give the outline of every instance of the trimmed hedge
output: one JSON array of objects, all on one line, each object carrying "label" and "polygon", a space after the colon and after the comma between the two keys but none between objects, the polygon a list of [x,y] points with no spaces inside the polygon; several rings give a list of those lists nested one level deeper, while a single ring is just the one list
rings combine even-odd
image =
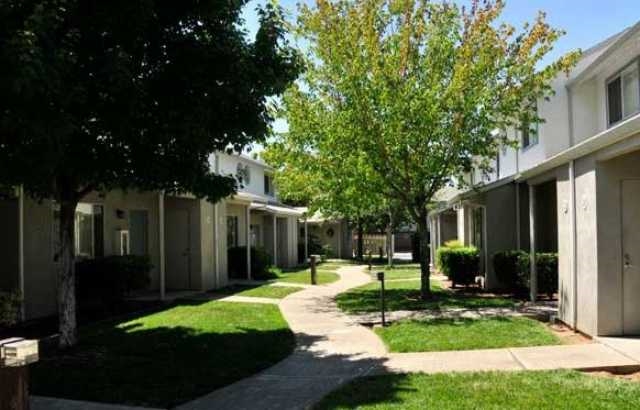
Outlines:
[{"label": "trimmed hedge", "polygon": [[437,260],[440,271],[452,281],[453,286],[460,285],[467,286],[474,283],[475,279],[479,272],[480,260],[480,254],[478,249],[474,247],[462,247],[457,243],[453,243],[453,247],[444,246],[437,250]]},{"label": "trimmed hedge", "polygon": [[[252,278],[260,280],[274,278],[269,269],[272,265],[272,256],[263,249],[252,247],[251,250],[251,270]],[[228,248],[228,268],[230,278],[246,279],[246,254],[247,250],[246,246],[241,246],[237,247]]]},{"label": "trimmed hedge", "polygon": [[20,310],[20,305],[22,299],[19,292],[15,291],[11,292],[0,292],[0,327],[9,327],[14,325],[18,322]]},{"label": "trimmed hedge", "polygon": [[[496,253],[493,258],[495,272],[498,279],[505,287],[511,290],[518,291],[529,289],[530,271],[530,255],[522,251],[506,251]],[[558,288],[558,255],[555,253],[536,253],[536,261],[538,281],[538,292],[548,295],[551,298]]]},{"label": "trimmed hedge", "polygon": [[107,306],[111,306],[123,300],[125,296],[134,291],[144,289],[150,285],[150,272],[153,266],[147,256],[128,255],[122,256],[113,256],[82,260],[76,263],[78,294],[80,301],[89,304],[99,301]]}]

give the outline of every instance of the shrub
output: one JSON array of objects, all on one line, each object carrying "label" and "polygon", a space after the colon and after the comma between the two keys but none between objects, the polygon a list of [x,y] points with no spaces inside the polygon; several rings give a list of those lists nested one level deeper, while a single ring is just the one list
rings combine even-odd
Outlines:
[{"label": "shrub", "polygon": [[523,278],[521,272],[522,260],[523,258],[528,260],[528,254],[523,251],[505,251],[496,253],[493,257],[493,265],[496,276],[505,289],[512,290],[518,290],[528,287],[522,280]]},{"label": "shrub", "polygon": [[0,327],[9,327],[17,323],[19,319],[20,307],[21,301],[22,299],[19,292],[15,291],[11,292],[0,292]]},{"label": "shrub", "polygon": [[[261,248],[251,247],[251,270],[252,278],[260,280],[265,279],[269,279],[273,277],[269,269],[272,265],[272,260],[271,255]],[[229,275],[231,278],[246,279],[246,256],[247,248],[243,245],[238,247],[233,247],[228,249],[228,267]]]},{"label": "shrub", "polygon": [[97,299],[106,305],[111,306],[123,300],[125,296],[134,291],[146,288],[150,283],[149,273],[153,267],[147,256],[127,255],[125,256],[110,256],[94,259],[80,260],[76,265],[78,295],[80,300],[91,303]]},{"label": "shrub", "polygon": [[453,286],[460,284],[466,286],[475,282],[475,278],[479,271],[480,258],[480,254],[478,249],[474,247],[458,247],[460,246],[449,247],[445,246],[438,249],[437,254],[441,272],[449,278],[452,282]]},{"label": "shrub", "polygon": [[[494,269],[499,280],[506,286],[515,291],[529,289],[530,285],[530,255],[523,251],[509,251],[497,253],[494,257]],[[538,292],[546,294],[551,298],[558,288],[558,255],[555,253],[536,253],[536,261],[538,280]]]}]

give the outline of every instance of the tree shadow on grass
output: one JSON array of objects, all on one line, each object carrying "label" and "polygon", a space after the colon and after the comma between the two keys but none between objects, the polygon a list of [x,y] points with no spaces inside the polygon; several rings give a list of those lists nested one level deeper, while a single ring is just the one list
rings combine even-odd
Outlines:
[{"label": "tree shadow on grass", "polygon": [[335,391],[324,399],[313,408],[317,410],[326,410],[339,408],[343,409],[347,408],[354,409],[365,405],[390,404],[401,405],[404,401],[400,395],[417,391],[410,381],[407,375],[403,374],[392,374],[394,375],[375,376],[359,379],[358,382],[346,385]]},{"label": "tree shadow on grass", "polygon": [[[169,407],[190,400],[267,368],[288,356],[293,350],[295,345],[294,334],[285,326],[272,325],[261,328],[222,326],[215,330],[181,326],[175,326],[171,323],[156,323],[148,326],[142,322],[112,322],[89,328],[82,332],[79,345],[72,349],[60,352],[50,357],[45,357],[32,368],[32,392],[37,395],[83,400],[146,406]],[[177,306],[196,306],[208,302],[202,301],[180,301]]]},{"label": "tree shadow on grass", "polygon": [[[385,296],[387,310],[391,311],[406,310],[410,311],[423,310],[437,310],[445,308],[463,308],[467,309],[513,307],[515,302],[510,299],[498,297],[488,297],[469,294],[465,294],[439,289],[432,289],[432,300],[422,300],[419,289],[397,287],[386,289]],[[375,312],[380,309],[380,289],[356,289],[336,296],[337,303],[343,311],[353,313],[364,313]]]}]

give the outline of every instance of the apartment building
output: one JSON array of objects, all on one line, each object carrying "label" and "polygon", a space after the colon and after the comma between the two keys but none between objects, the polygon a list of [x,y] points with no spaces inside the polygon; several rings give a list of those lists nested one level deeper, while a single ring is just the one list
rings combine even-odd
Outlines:
[{"label": "apartment building", "polygon": [[[213,203],[188,195],[157,192],[120,191],[94,192],[83,199],[76,212],[75,253],[79,258],[95,258],[103,256],[128,254],[148,255],[153,266],[148,294],[163,299],[175,291],[205,291],[226,286],[229,282],[227,248],[234,246],[246,246],[261,247],[271,254],[276,265],[282,267],[291,267],[298,263],[298,217],[303,213],[279,202],[272,178],[273,169],[265,163],[244,156],[219,153],[211,157],[211,165],[216,172],[237,177],[241,186],[236,195]],[[58,209],[54,201],[37,201],[23,194],[21,189],[4,191],[0,197],[0,274],[0,291],[20,290],[24,300],[23,313],[24,320],[54,315],[57,309],[57,258],[56,254],[58,231],[55,215]],[[247,278],[251,278],[250,252],[247,252]]]},{"label": "apartment building", "polygon": [[[559,256],[559,316],[564,322],[588,335],[640,335],[640,22],[586,51],[569,76],[562,74],[552,83],[556,94],[548,101],[538,101],[537,109],[544,122],[534,130],[508,130],[508,136],[520,143],[517,149],[505,147],[494,161],[494,170],[489,176],[478,171],[468,177],[474,188],[461,192],[450,190],[441,195],[439,207],[430,217],[432,241],[437,246],[454,237],[481,250],[485,286],[490,289],[500,287],[492,265],[492,255],[499,251],[519,249],[535,252],[557,252]],[[530,273],[535,276],[535,263]]]}]

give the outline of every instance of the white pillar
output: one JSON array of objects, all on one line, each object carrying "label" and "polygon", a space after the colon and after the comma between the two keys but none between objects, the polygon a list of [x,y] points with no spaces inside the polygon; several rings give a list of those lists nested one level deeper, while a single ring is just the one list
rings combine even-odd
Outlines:
[{"label": "white pillar", "polygon": [[252,279],[251,266],[251,237],[250,222],[251,224],[250,217],[250,204],[248,204],[246,208],[246,213],[245,217],[246,219],[246,242],[247,274],[247,279],[250,280]]},{"label": "white pillar", "polygon": [[21,300],[21,309],[20,314],[23,321],[26,319],[25,292],[25,276],[24,253],[24,189],[22,185],[18,189],[18,253],[19,275],[19,289]]},{"label": "white pillar", "polygon": [[273,220],[272,218],[273,224],[273,265],[277,267],[277,217],[274,213],[273,216]]},{"label": "white pillar", "polygon": [[[571,216],[570,227],[571,234],[570,241],[571,251],[570,264],[572,276],[572,313],[572,323],[574,330],[577,330],[578,312],[577,305],[578,293],[577,288],[578,284],[577,259],[577,230],[576,207],[575,169],[575,165],[574,160],[571,160],[569,168],[570,190],[570,218]],[[558,299],[562,301],[562,297]]]},{"label": "white pillar", "polygon": [[535,227],[535,211],[536,207],[535,200],[535,188],[533,185],[529,185],[529,199],[530,241],[530,298],[533,303],[537,300],[537,277],[536,254]]},{"label": "white pillar", "polygon": [[160,191],[158,199],[158,216],[159,238],[159,253],[160,257],[159,264],[159,271],[160,281],[159,285],[160,289],[160,299],[163,300],[165,299],[165,286],[166,281],[165,262],[165,207],[164,192]]},{"label": "white pillar", "polygon": [[306,218],[305,218],[304,222],[304,226],[305,244],[305,263],[307,262],[309,257],[308,250],[308,222]]}]

